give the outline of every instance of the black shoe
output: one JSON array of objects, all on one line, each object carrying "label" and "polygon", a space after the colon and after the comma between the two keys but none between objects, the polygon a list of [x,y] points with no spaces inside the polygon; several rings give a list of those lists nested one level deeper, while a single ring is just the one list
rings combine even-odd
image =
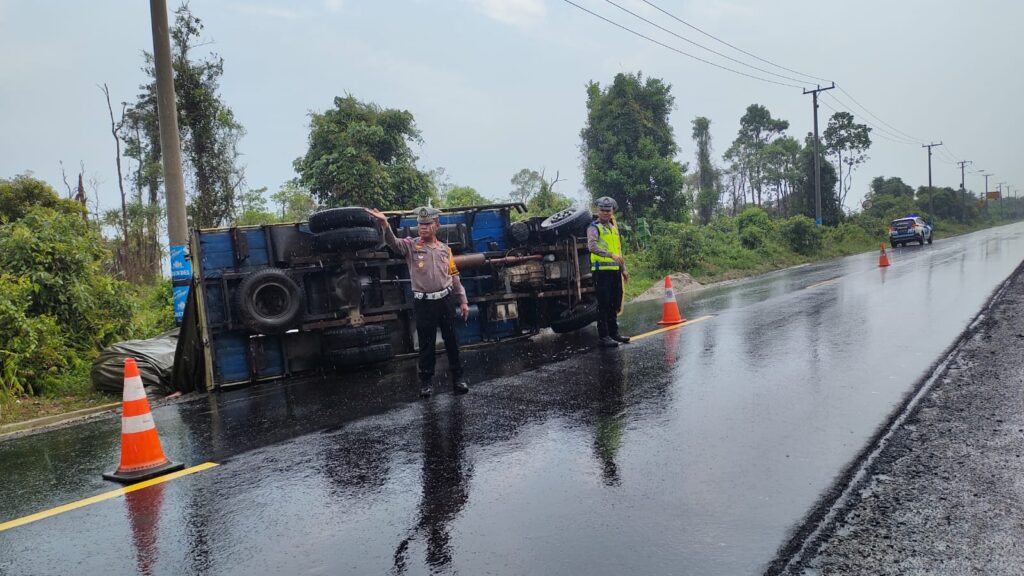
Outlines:
[{"label": "black shoe", "polygon": [[468,393],[470,389],[467,383],[460,379],[453,382],[453,393],[457,395]]},{"label": "black shoe", "polygon": [[623,336],[617,335],[613,335],[609,337],[615,341],[623,344],[628,343],[631,341],[630,337]]},{"label": "black shoe", "polygon": [[618,347],[619,346],[618,342],[607,336],[599,338],[599,344],[601,347],[610,348]]},{"label": "black shoe", "polygon": [[432,393],[432,386],[428,383],[422,383],[420,390],[420,396],[426,398],[424,397],[429,397]]}]

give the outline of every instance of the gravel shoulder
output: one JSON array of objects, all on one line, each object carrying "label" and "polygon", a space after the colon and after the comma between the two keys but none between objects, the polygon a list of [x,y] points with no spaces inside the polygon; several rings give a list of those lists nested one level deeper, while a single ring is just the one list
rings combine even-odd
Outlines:
[{"label": "gravel shoulder", "polygon": [[924,381],[918,397],[910,402],[854,469],[823,503],[769,570],[768,574],[813,575],[1024,574],[1024,480],[1024,264],[1012,274],[933,376]]}]

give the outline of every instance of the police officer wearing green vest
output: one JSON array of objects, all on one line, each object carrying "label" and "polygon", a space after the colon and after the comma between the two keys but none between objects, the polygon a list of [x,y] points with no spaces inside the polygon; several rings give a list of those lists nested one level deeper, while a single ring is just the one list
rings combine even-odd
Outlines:
[{"label": "police officer wearing green vest", "polygon": [[621,238],[614,218],[617,202],[608,196],[597,199],[598,217],[588,227],[587,236],[591,262],[591,267],[597,296],[599,313],[598,322],[599,340],[601,347],[616,347],[621,343],[628,343],[631,338],[619,335],[617,316],[623,296],[623,281],[628,282],[629,276],[622,254]]}]

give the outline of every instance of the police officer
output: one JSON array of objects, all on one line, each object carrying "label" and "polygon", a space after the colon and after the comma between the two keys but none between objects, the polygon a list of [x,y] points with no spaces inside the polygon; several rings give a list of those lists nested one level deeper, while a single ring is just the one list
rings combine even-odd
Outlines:
[{"label": "police officer", "polygon": [[425,397],[431,395],[435,364],[435,346],[437,330],[440,326],[448,358],[454,393],[461,394],[468,392],[470,388],[463,378],[455,329],[455,302],[458,302],[463,320],[468,319],[469,309],[465,290],[460,281],[451,249],[437,238],[439,210],[428,207],[416,208],[418,238],[396,238],[388,223],[386,215],[377,210],[368,210],[382,225],[385,243],[398,254],[404,257],[408,266],[414,298],[414,308],[419,346],[419,360],[418,371],[421,387],[420,395]]},{"label": "police officer", "polygon": [[599,315],[598,320],[599,342],[602,347],[616,347],[621,343],[628,343],[631,338],[619,335],[617,316],[623,296],[623,281],[629,282],[629,275],[622,254],[621,238],[613,215],[618,206],[614,199],[606,196],[597,199],[598,217],[588,227],[587,234],[592,270],[598,302]]}]

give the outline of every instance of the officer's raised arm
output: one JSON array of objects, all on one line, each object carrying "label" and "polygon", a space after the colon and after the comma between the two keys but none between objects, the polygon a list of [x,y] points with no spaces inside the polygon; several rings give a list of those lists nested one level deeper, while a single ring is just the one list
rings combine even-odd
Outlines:
[{"label": "officer's raised arm", "polygon": [[408,246],[404,243],[399,241],[394,234],[387,219],[387,215],[376,209],[366,209],[372,216],[378,220],[382,227],[383,238],[386,244],[396,252],[404,256],[408,254]]}]

